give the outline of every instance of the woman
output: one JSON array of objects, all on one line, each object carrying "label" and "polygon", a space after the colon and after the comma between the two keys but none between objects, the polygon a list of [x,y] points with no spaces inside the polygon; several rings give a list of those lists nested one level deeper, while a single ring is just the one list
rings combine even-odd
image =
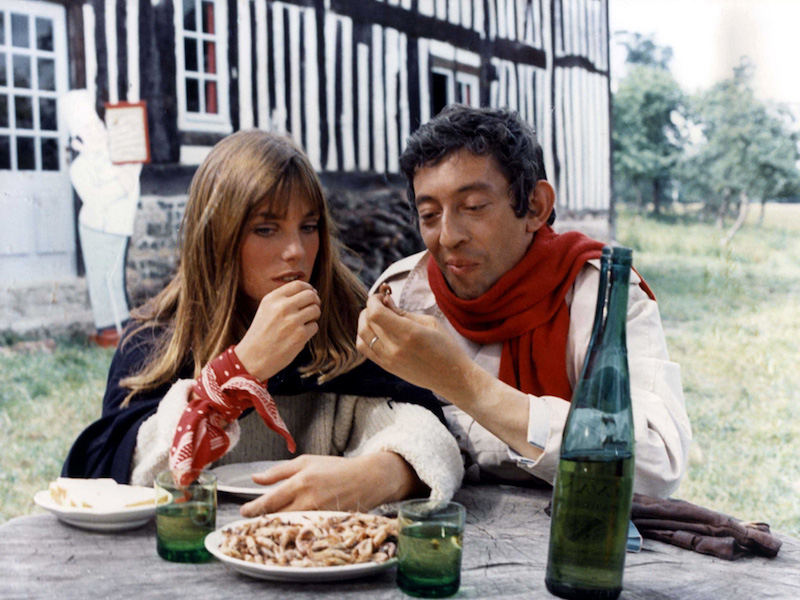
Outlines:
[{"label": "woman", "polygon": [[[404,383],[363,359],[354,347],[358,316],[367,296],[362,285],[340,260],[320,182],[305,156],[291,141],[260,130],[231,134],[216,145],[193,177],[183,223],[178,273],[158,296],[136,313],[111,364],[102,417],[79,436],[64,464],[64,477],[113,477],[118,481],[149,486],[158,470],[177,465],[182,459],[203,467],[206,455],[180,438],[189,413],[213,392],[216,377],[224,378],[221,360],[245,369],[246,382],[268,383],[235,393],[257,407],[236,421],[237,411],[212,419],[199,409],[193,415],[219,425],[224,463],[289,458],[294,441],[300,456],[252,477],[258,484],[281,483],[241,508],[244,516],[276,511],[323,508],[366,509],[430,489],[432,497],[449,498],[460,483],[462,468],[456,443],[432,411],[404,400],[425,404],[433,401],[427,392]],[[275,415],[264,403],[274,400]]]}]

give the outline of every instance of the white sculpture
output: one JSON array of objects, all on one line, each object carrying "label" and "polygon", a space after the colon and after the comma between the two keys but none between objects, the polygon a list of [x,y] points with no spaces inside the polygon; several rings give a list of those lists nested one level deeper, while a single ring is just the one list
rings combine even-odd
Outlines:
[{"label": "white sculpture", "polygon": [[60,110],[71,137],[70,147],[78,153],[70,164],[70,177],[74,188],[82,202],[78,217],[80,237],[91,304],[97,333],[93,338],[99,345],[115,345],[121,333],[123,324],[130,317],[125,282],[125,263],[128,241],[132,234],[140,193],[139,178],[141,171],[141,163],[115,165],[111,162],[107,130],[95,110],[94,96],[86,90],[72,90],[60,98]]}]

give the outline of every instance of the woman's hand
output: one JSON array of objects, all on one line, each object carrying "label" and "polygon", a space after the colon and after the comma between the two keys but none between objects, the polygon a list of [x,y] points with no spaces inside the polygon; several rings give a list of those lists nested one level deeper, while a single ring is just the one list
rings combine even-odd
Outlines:
[{"label": "woman's hand", "polygon": [[303,455],[252,476],[253,482],[264,485],[282,482],[260,497],[243,505],[240,510],[243,517],[251,517],[273,512],[303,510],[341,510],[366,511],[384,503],[402,499],[425,488],[408,463],[400,456],[392,452],[382,452],[354,457]]},{"label": "woman's hand", "polygon": [[248,372],[263,381],[274,375],[291,362],[318,330],[317,322],[321,314],[320,299],[315,289],[308,283],[300,281],[293,281],[274,290],[262,298],[252,322],[246,333],[234,350]]}]

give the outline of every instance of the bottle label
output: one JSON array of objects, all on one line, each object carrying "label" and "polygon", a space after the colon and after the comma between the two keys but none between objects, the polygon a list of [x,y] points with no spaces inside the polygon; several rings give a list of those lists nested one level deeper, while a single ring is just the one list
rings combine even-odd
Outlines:
[{"label": "bottle label", "polygon": [[602,588],[612,588],[621,584],[633,482],[633,458],[609,461],[560,460],[554,492],[548,570],[548,578],[578,586],[587,585]]}]

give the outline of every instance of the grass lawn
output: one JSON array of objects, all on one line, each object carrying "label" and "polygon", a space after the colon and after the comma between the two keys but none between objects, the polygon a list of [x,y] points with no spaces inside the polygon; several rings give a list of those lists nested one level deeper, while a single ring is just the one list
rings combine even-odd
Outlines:
[{"label": "grass lawn", "polygon": [[73,441],[86,425],[100,416],[101,402],[106,377],[113,351],[87,346],[85,340],[58,340],[54,348],[34,346],[22,352],[12,352],[7,348],[0,348],[0,429],[3,433],[0,448],[0,523],[16,515],[41,511],[32,502],[34,492],[46,488],[48,482],[59,475],[64,458]]},{"label": "grass lawn", "polygon": [[[800,536],[800,421],[800,371],[797,367],[800,323],[800,205],[768,205],[764,224],[757,228],[752,221],[724,249],[720,244],[723,233],[712,225],[694,223],[678,215],[655,220],[623,212],[618,221],[618,240],[635,249],[635,262],[658,297],[673,360],[681,364],[688,411],[693,425],[695,442],[692,449],[689,472],[675,496],[748,520],[766,521],[776,530]],[[23,354],[0,347],[0,427],[4,433],[0,451],[0,521],[39,510],[32,504],[32,495],[57,476],[68,448],[81,429],[98,416],[111,351],[92,348],[73,340],[59,343],[54,350],[34,350]]]},{"label": "grass lawn", "polygon": [[754,226],[757,210],[725,249],[719,244],[724,233],[712,225],[684,222],[681,218],[649,219],[622,213],[618,226],[619,241],[634,248],[634,262],[657,294],[672,358],[681,365],[685,397],[694,435],[688,473],[675,496],[751,521],[766,521],[775,529],[800,536],[800,431],[800,372],[797,367],[800,332],[800,211],[800,205],[769,204],[762,227]]}]

